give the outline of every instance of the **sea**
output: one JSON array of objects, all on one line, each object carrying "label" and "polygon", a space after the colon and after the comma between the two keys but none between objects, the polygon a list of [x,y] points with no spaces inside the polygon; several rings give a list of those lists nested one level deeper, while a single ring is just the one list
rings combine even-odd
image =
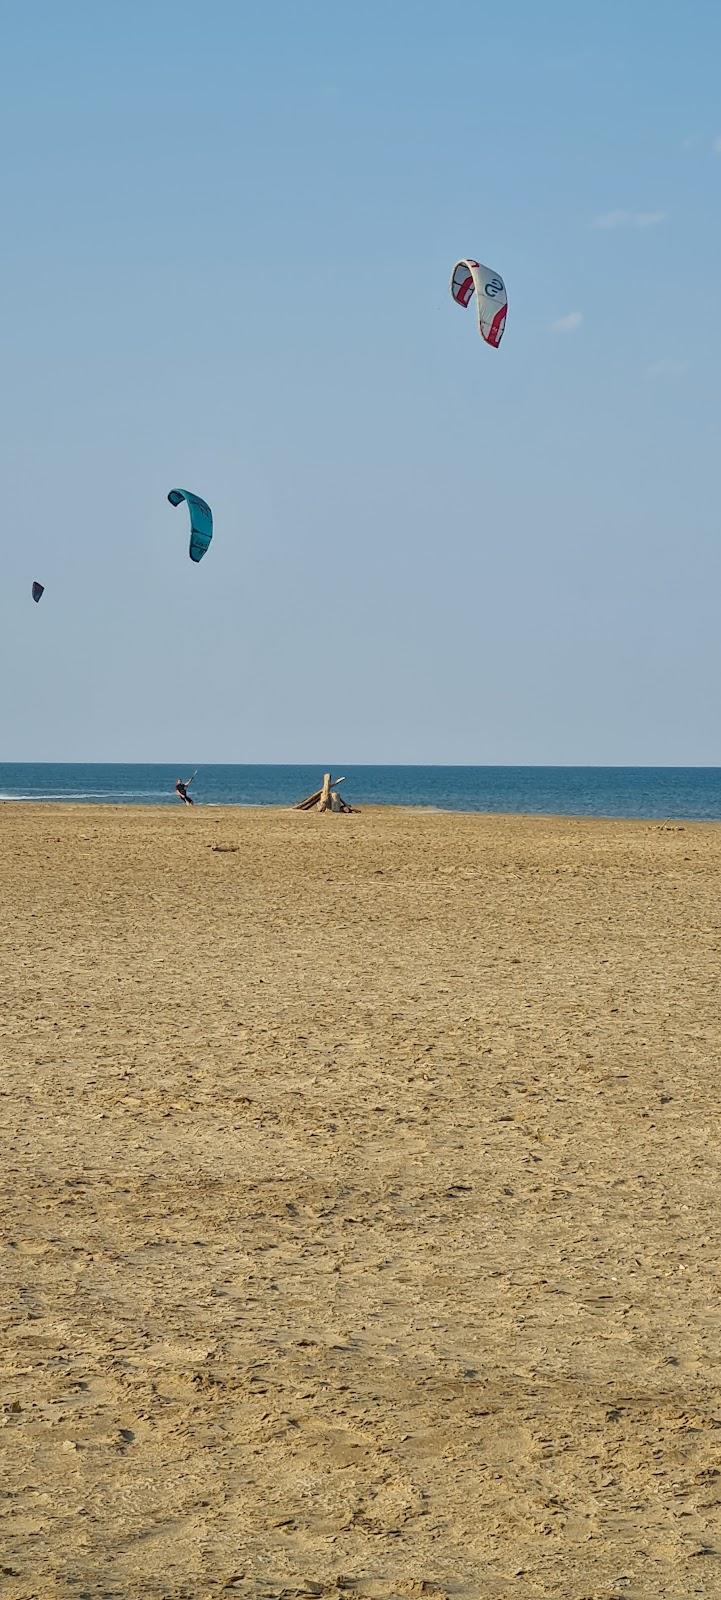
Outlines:
[{"label": "sea", "polygon": [[[336,768],[333,776],[346,775],[342,793],[355,806],[384,804],[439,811],[721,821],[721,767],[428,766],[349,765]],[[0,763],[0,801],[54,802],[160,806],[181,804],[173,791],[177,777],[189,777],[191,769],[185,764],[102,764]],[[320,765],[237,765],[211,764],[199,768],[190,793],[198,806],[292,806],[320,786],[322,773]]]}]

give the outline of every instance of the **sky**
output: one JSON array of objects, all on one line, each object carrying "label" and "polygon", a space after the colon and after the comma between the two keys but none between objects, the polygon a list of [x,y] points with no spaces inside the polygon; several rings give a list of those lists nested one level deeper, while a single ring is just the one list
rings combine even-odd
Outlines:
[{"label": "sky", "polygon": [[[721,7],[697,0],[688,16],[666,0],[511,1],[453,9],[444,1],[247,0],[5,0],[2,11],[2,247],[0,435],[3,497],[0,760],[319,762],[721,764],[721,324],[718,283],[721,254]],[[482,345],[474,317],[450,301],[451,266],[470,253],[503,275],[510,295],[506,335],[498,352]],[[215,541],[200,566],[187,560],[187,515],[165,498],[176,484],[202,494],[214,508]],[[29,596],[35,577],[47,587],[38,607]]]}]

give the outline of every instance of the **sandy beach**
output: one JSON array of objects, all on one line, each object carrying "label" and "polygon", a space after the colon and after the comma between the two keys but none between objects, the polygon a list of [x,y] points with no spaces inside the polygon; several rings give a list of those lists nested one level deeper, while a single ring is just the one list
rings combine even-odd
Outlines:
[{"label": "sandy beach", "polygon": [[721,827],[369,811],[343,818],[272,811],[31,807],[1,807],[2,1352],[0,1590],[3,1597],[258,1597],[561,1597],[572,1600],[721,1594],[721,1085]]}]

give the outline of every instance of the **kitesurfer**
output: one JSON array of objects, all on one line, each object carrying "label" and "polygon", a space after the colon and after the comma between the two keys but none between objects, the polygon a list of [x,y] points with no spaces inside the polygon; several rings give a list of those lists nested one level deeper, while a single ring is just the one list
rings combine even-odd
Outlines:
[{"label": "kitesurfer", "polygon": [[187,792],[196,775],[195,771],[188,780],[183,780],[179,778],[176,782],[175,787],[176,792],[184,803],[191,806],[194,804],[192,797]]}]

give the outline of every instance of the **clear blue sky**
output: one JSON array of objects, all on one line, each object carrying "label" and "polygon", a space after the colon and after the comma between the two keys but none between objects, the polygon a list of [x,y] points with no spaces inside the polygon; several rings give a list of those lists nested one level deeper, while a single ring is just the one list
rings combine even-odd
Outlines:
[{"label": "clear blue sky", "polygon": [[[8,0],[3,8],[1,392],[4,545],[0,620],[3,682],[0,753],[4,759],[721,763],[721,333],[718,284],[721,255],[721,7],[699,0],[687,11],[665,0],[553,1],[453,8],[440,0],[346,3],[167,0]],[[453,260],[471,252],[504,274],[511,302],[504,344],[491,352],[447,293]],[[188,562],[186,516],[165,500],[174,484],[197,490],[213,504],[217,537],[200,567]],[[47,585],[39,607],[29,599],[33,577]]]}]

